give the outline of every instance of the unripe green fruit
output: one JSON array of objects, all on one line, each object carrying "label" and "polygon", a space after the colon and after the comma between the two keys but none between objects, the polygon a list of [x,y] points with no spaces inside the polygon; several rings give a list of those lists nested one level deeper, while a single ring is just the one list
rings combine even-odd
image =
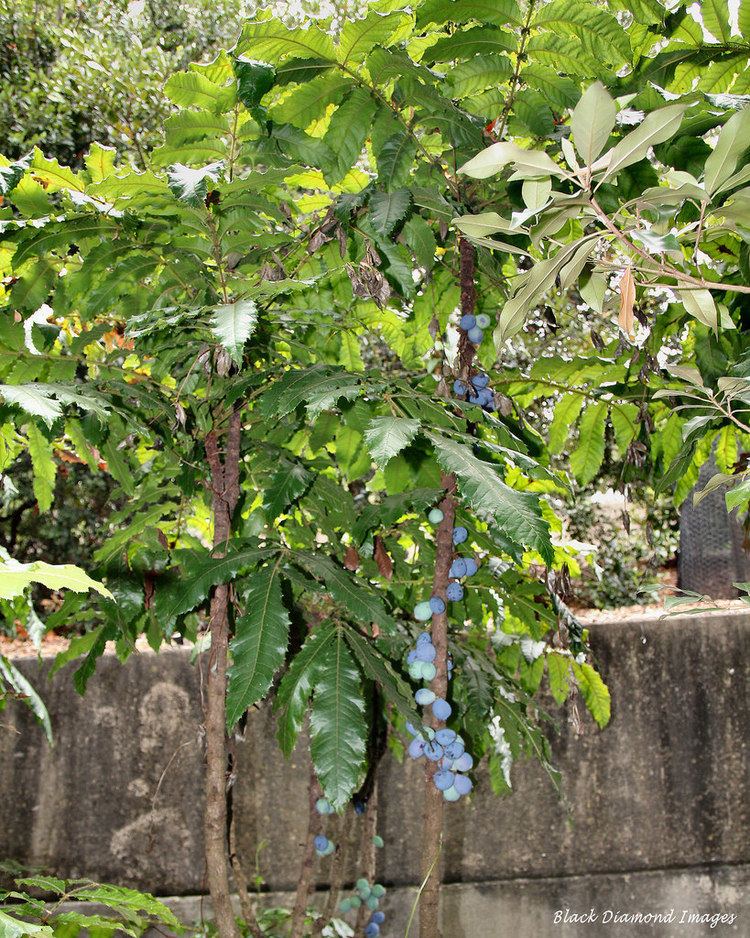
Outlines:
[{"label": "unripe green fruit", "polygon": [[428,519],[432,525],[436,525],[440,523],[444,519],[444,514],[441,509],[437,508],[433,508],[428,515]]}]

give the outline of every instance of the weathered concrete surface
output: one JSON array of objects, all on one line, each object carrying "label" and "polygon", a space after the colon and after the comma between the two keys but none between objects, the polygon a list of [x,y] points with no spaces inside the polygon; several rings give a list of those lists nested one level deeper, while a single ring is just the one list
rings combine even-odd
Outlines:
[{"label": "weathered concrete surface", "polygon": [[[708,938],[712,936],[746,936],[750,928],[750,895],[745,887],[750,871],[747,867],[710,868],[618,874],[590,874],[584,877],[560,877],[549,879],[519,879],[444,886],[442,916],[445,934],[453,938],[570,938],[587,935],[600,937],[626,935],[635,938],[669,938],[675,934],[687,938]],[[381,906],[387,916],[384,935],[404,936],[416,896],[416,887],[396,887],[388,890]],[[188,926],[212,918],[210,900],[204,896],[165,897],[163,901]],[[264,893],[258,907],[290,907],[294,898],[291,892]],[[64,903],[61,911],[107,912],[97,905]],[[417,935],[418,917],[416,911],[410,934]],[[148,938],[163,936],[163,931],[150,930]],[[326,893],[318,893],[316,905],[322,905]],[[656,917],[651,920],[632,920],[638,915]],[[590,922],[575,921],[574,916],[592,918]]]},{"label": "weathered concrete surface", "polygon": [[[731,866],[750,862],[747,737],[750,616],[736,614],[611,623],[592,627],[592,641],[614,699],[611,727],[601,733],[584,717],[585,733],[578,738],[563,716],[553,752],[564,777],[568,815],[541,771],[532,762],[513,769],[514,796],[496,800],[481,781],[471,803],[450,807],[443,855],[446,881],[467,883],[529,877],[577,877],[594,874]],[[0,806],[0,854],[68,876],[82,875],[142,886],[160,895],[201,893],[205,886],[201,844],[200,672],[189,665],[187,651],[176,650],[138,656],[124,665],[106,655],[83,700],[74,693],[65,671],[47,685],[33,660],[22,665],[42,689],[52,715],[57,744],[50,750],[24,708],[13,705],[0,719],[0,788],[6,795]],[[292,888],[305,827],[307,760],[299,751],[288,765],[276,750],[270,713],[254,713],[241,752],[235,805],[245,852],[252,857],[261,838],[269,842],[260,859],[270,889]],[[389,761],[383,773],[380,827],[387,845],[379,854],[379,879],[397,886],[417,881],[420,778],[418,768]]]}]

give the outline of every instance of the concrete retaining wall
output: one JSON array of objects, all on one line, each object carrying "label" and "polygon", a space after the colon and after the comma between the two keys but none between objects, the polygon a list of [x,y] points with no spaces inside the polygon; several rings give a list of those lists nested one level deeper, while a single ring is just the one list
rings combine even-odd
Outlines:
[{"label": "concrete retaining wall", "polygon": [[[607,930],[566,931],[551,921],[554,909],[582,905],[661,911],[664,905],[738,912],[750,860],[747,736],[750,615],[715,614],[658,620],[622,621],[592,627],[592,642],[614,700],[611,727],[599,733],[586,718],[584,735],[577,737],[563,714],[553,753],[565,780],[566,811],[540,769],[531,762],[514,768],[512,797],[496,800],[482,781],[470,803],[450,806],[443,857],[445,882],[462,884],[446,894],[446,916],[458,916],[448,934],[476,938],[504,933],[481,928],[496,915],[499,930],[507,915],[535,922],[533,935],[606,934]],[[43,690],[57,736],[50,750],[23,707],[11,706],[0,721],[0,854],[68,876],[86,876],[144,887],[157,894],[186,896],[205,892],[201,840],[200,671],[190,666],[187,652],[177,649],[157,655],[142,654],[121,666],[112,655],[104,657],[84,699],[76,696],[65,670],[47,685],[35,660],[21,665]],[[244,852],[253,857],[260,839],[270,842],[261,855],[261,868],[271,891],[292,889],[305,826],[307,759],[302,749],[286,764],[273,742],[273,719],[267,711],[254,712],[239,752],[240,765],[235,800]],[[389,760],[382,774],[380,828],[387,845],[379,853],[379,880],[397,887],[415,883],[418,869],[419,769]],[[648,934],[750,934],[750,912],[741,930],[661,931],[651,926]],[[641,931],[619,929],[619,934],[640,935]]]}]

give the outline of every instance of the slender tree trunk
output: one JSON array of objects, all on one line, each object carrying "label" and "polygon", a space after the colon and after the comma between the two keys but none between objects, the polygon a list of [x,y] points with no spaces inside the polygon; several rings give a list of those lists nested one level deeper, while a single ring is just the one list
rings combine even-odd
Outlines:
[{"label": "slender tree trunk", "polygon": [[[228,759],[226,732],[226,699],[228,646],[230,626],[229,611],[229,586],[223,584],[215,587],[211,599],[209,624],[211,640],[206,691],[205,727],[206,741],[206,765],[204,833],[206,867],[214,917],[220,938],[239,938],[230,892],[227,813]],[[222,556],[231,537],[231,520],[239,495],[239,474],[241,419],[239,411],[234,411],[230,417],[223,464],[220,455],[216,431],[210,431],[204,444],[211,473],[212,502],[214,521],[214,556]]]},{"label": "slender tree trunk", "polygon": [[292,913],[290,931],[290,938],[302,938],[304,926],[305,915],[313,885],[315,857],[314,838],[322,832],[323,822],[316,809],[316,802],[322,793],[314,768],[311,765],[308,793],[308,824],[307,833],[294,907]]},{"label": "slender tree trunk", "polygon": [[[439,909],[441,874],[440,856],[442,843],[444,812],[444,798],[433,782],[435,766],[426,760],[424,780],[424,798],[421,861],[421,877],[424,884],[419,903],[419,938],[442,938],[439,922]],[[447,603],[446,590],[454,552],[453,537],[456,509],[456,477],[452,474],[443,474],[440,480],[446,494],[439,506],[444,515],[436,531],[436,558],[432,594],[441,597]],[[448,690],[447,658],[448,654],[448,611],[432,616],[431,635],[436,651],[436,675],[430,687],[438,698],[446,699]],[[474,278],[475,270],[475,251],[470,243],[461,238],[459,243],[460,265],[461,313],[474,313],[476,301]],[[467,381],[475,352],[465,333],[461,331],[458,355],[459,376]],[[435,730],[445,725],[432,716],[428,722]]]},{"label": "slender tree trunk", "polygon": [[[377,861],[377,849],[374,843],[374,838],[377,832],[378,806],[378,785],[376,780],[373,786],[364,817],[362,827],[359,856],[361,876],[366,879],[371,885],[376,881]],[[356,923],[356,935],[362,934],[367,920],[371,913],[364,902],[359,908]]]}]

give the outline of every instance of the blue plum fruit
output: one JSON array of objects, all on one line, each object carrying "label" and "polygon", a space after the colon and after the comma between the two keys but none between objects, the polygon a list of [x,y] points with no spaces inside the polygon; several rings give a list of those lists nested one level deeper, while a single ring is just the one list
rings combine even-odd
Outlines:
[{"label": "blue plum fruit", "polygon": [[432,710],[433,714],[438,720],[443,721],[447,720],[450,716],[452,712],[452,708],[448,702],[441,698],[437,698],[432,705]]},{"label": "blue plum fruit", "polygon": [[463,598],[464,592],[463,588],[459,582],[451,582],[446,589],[447,598],[451,601],[459,601]]}]

